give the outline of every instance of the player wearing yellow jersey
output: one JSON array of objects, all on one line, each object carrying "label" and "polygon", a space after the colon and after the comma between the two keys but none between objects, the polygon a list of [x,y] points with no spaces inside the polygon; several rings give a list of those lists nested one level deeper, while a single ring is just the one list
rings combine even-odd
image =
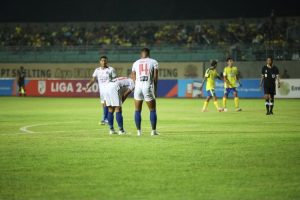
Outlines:
[{"label": "player wearing yellow jersey", "polygon": [[206,112],[207,111],[207,107],[210,100],[213,96],[214,102],[214,104],[218,111],[221,112],[224,110],[218,106],[217,97],[215,93],[215,81],[217,78],[221,80],[221,79],[216,70],[217,65],[217,61],[213,60],[211,63],[211,67],[210,67],[206,70],[204,78],[200,88],[202,90],[203,85],[205,82],[206,80],[206,87],[207,97],[204,103],[203,107],[202,112]]},{"label": "player wearing yellow jersey", "polygon": [[241,108],[239,108],[239,101],[237,87],[237,82],[238,82],[240,87],[242,86],[240,82],[239,77],[238,70],[236,66],[233,66],[233,59],[229,57],[226,61],[227,61],[227,67],[224,68],[223,76],[224,78],[224,91],[223,102],[223,106],[225,113],[227,110],[226,103],[228,96],[232,91],[234,96],[235,110],[237,111],[241,111]]}]

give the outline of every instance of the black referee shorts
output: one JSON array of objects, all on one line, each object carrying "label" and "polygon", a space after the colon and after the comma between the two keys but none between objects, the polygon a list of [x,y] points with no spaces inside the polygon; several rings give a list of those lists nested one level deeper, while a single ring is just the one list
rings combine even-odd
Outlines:
[{"label": "black referee shorts", "polygon": [[276,95],[276,86],[274,85],[264,85],[264,94]]}]

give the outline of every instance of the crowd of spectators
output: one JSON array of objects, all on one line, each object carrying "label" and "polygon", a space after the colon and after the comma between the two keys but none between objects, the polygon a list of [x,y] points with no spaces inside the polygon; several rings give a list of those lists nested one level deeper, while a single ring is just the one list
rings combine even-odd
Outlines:
[{"label": "crowd of spectators", "polygon": [[238,44],[273,44],[281,46],[290,43],[299,43],[299,40],[291,40],[291,38],[287,38],[287,31],[289,27],[299,26],[300,22],[299,18],[273,18],[272,17],[254,20],[244,19],[228,20],[198,21],[175,22],[140,23],[136,22],[132,23],[91,23],[88,26],[83,23],[70,23],[64,24],[60,23],[54,24],[0,24],[0,46],[23,46],[39,48],[39,47],[58,46],[118,46],[122,47],[143,46],[152,46],[175,45],[185,46],[189,47],[202,45],[213,46],[222,46]]}]

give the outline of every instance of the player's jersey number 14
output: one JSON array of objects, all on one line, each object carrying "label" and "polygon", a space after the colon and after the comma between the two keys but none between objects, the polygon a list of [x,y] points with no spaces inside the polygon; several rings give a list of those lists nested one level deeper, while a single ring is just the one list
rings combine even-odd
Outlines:
[{"label": "player's jersey number 14", "polygon": [[148,81],[149,77],[149,69],[147,63],[143,63],[139,64],[139,77],[141,82]]}]

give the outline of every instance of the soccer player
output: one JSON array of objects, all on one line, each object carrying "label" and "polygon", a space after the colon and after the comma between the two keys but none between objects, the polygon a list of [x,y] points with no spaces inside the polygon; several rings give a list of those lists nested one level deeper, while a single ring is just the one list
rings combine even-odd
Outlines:
[{"label": "soccer player", "polygon": [[141,136],[142,132],[141,131],[141,113],[143,100],[145,100],[148,107],[150,111],[150,118],[152,130],[151,133],[152,136],[159,134],[156,130],[157,121],[156,104],[156,98],[155,100],[157,90],[158,74],[158,62],[150,57],[150,50],[147,48],[143,48],[140,53],[141,58],[135,62],[132,67],[132,78],[135,82],[134,101],[135,99],[135,122],[137,130],[137,136]]},{"label": "soccer player", "polygon": [[232,91],[234,96],[235,109],[236,111],[240,111],[243,109],[239,108],[239,101],[237,87],[236,82],[238,81],[240,86],[242,86],[242,85],[239,79],[238,71],[237,67],[233,65],[233,59],[229,57],[229,58],[226,59],[227,63],[227,65],[224,69],[223,74],[224,83],[224,87],[223,106],[225,112],[227,112],[228,111],[226,105],[227,100],[228,96]]},{"label": "soccer player", "polygon": [[210,67],[206,70],[204,78],[200,88],[202,90],[203,85],[205,82],[206,80],[206,87],[207,97],[204,103],[203,107],[202,112],[208,112],[207,107],[211,98],[213,97],[214,101],[214,104],[218,111],[221,112],[224,110],[218,106],[217,97],[215,93],[215,80],[216,78],[221,80],[221,78],[218,74],[216,69],[217,65],[217,61],[213,60],[211,63],[211,67]]},{"label": "soccer player", "polygon": [[21,66],[19,70],[17,72],[17,77],[18,85],[19,89],[18,90],[19,96],[26,96],[25,83],[26,72],[23,66]]},{"label": "soccer player", "polygon": [[101,56],[99,61],[100,67],[96,68],[92,76],[92,78],[87,85],[87,87],[83,89],[86,92],[97,80],[99,87],[100,99],[103,109],[103,117],[100,123],[102,125],[104,125],[108,123],[108,118],[107,120],[108,114],[108,108],[106,105],[104,96],[106,88],[107,85],[109,81],[115,78],[116,76],[115,69],[110,66],[108,66],[108,58],[105,56]]},{"label": "soccer player", "polygon": [[108,83],[107,88],[105,95],[106,104],[108,107],[108,122],[110,130],[109,134],[116,134],[116,132],[114,128],[114,112],[116,112],[116,119],[118,124],[119,130],[119,135],[126,134],[126,133],[123,127],[122,105],[128,96],[134,89],[134,82],[132,79],[125,77],[120,77],[115,79]]},{"label": "soccer player", "polygon": [[273,115],[274,101],[274,97],[276,94],[276,81],[277,79],[278,87],[279,89],[280,87],[280,80],[279,71],[277,67],[275,66],[273,66],[273,59],[270,57],[268,57],[266,61],[267,64],[266,65],[262,67],[260,86],[262,87],[263,86],[264,88],[265,104],[267,112],[266,115]]}]

